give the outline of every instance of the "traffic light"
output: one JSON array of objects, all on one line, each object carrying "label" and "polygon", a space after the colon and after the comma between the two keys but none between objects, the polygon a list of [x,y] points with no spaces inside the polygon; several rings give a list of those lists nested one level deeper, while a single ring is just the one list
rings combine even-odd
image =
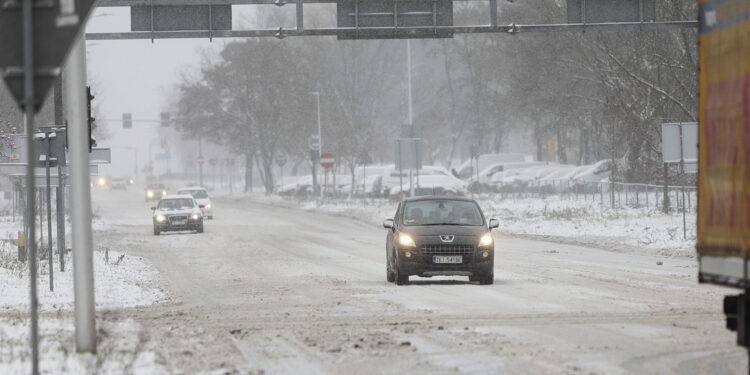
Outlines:
[{"label": "traffic light", "polygon": [[92,102],[95,97],[91,94],[91,90],[90,86],[87,86],[87,108],[88,128],[89,152],[91,152],[91,149],[97,145],[95,139],[92,135],[92,130],[95,125],[95,118],[92,117]]},{"label": "traffic light", "polygon": [[737,344],[740,346],[748,347],[748,329],[750,328],[748,325],[748,312],[750,312],[750,307],[748,303],[748,299],[745,294],[724,296],[723,309],[726,316],[726,328],[731,331],[737,332]]},{"label": "traffic light", "polygon": [[133,124],[132,123],[132,114],[130,113],[123,113],[122,118],[122,124],[124,129],[127,129],[132,128]]},{"label": "traffic light", "polygon": [[169,127],[170,121],[170,114],[167,112],[162,112],[161,115],[161,126],[164,127]]}]

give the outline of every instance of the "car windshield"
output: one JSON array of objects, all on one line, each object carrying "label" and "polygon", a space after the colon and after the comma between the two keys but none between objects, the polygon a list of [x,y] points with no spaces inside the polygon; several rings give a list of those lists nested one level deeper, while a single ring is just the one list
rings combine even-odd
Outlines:
[{"label": "car windshield", "polygon": [[478,207],[476,204],[470,201],[452,200],[420,200],[422,201],[407,202],[404,209],[403,216],[403,223],[408,226],[425,225],[465,225],[478,226],[483,225],[483,219]]},{"label": "car windshield", "polygon": [[192,189],[188,190],[182,190],[178,191],[178,194],[186,194],[191,195],[196,199],[204,199],[208,198],[208,195],[206,191],[201,189]]},{"label": "car windshield", "polygon": [[185,199],[179,198],[177,199],[164,199],[159,202],[158,208],[160,209],[173,210],[189,208],[193,208],[194,204],[192,199]]}]

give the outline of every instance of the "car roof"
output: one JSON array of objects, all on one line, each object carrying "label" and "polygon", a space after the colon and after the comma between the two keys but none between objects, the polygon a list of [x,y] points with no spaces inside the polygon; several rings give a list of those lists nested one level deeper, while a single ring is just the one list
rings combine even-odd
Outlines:
[{"label": "car roof", "polygon": [[404,199],[404,202],[424,201],[429,200],[448,200],[461,201],[472,202],[477,203],[474,199],[462,197],[448,196],[443,196],[428,195],[424,196],[412,197]]},{"label": "car roof", "polygon": [[192,201],[193,197],[191,195],[187,195],[181,194],[183,195],[174,194],[176,195],[167,195],[161,198],[161,200],[174,199],[191,199]]}]

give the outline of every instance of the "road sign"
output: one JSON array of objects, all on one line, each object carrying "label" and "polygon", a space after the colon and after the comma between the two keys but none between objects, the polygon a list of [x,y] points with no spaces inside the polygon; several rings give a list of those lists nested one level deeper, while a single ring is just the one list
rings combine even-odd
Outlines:
[{"label": "road sign", "polygon": [[172,155],[167,152],[163,152],[165,153],[156,153],[154,156],[154,160],[170,160]]},{"label": "road sign", "polygon": [[[35,111],[39,111],[49,90],[59,74],[62,65],[74,40],[90,14],[94,0],[61,0],[63,1],[34,2],[33,17],[34,29],[33,36],[35,73],[34,82],[34,103]],[[23,72],[23,53],[21,1],[7,0],[0,5],[0,45],[2,49],[0,56],[0,76],[3,76],[10,92],[21,106],[24,97]]]},{"label": "road sign", "polygon": [[701,0],[700,4],[699,65],[699,152],[697,242],[697,249],[699,264],[699,281],[704,282],[746,288],[750,285],[750,215],[748,215],[750,200],[750,130],[746,125],[750,119],[750,113],[747,109],[747,83],[750,78],[750,66],[747,61],[750,48],[750,10],[740,1],[713,1]]},{"label": "road sign", "polygon": [[578,0],[567,0],[567,15],[569,23],[600,23],[623,22],[653,22],[656,18],[656,13],[655,0],[598,0],[594,1]]},{"label": "road sign", "polygon": [[133,126],[132,115],[131,113],[123,113],[122,118],[122,126],[127,129],[132,127]]},{"label": "road sign", "polygon": [[421,169],[422,164],[421,151],[421,138],[405,138],[403,139],[397,139],[395,147],[396,155],[396,169]]},{"label": "road sign", "polygon": [[231,5],[181,5],[159,6],[131,6],[131,31],[179,31],[202,30],[231,30],[232,22],[232,10]]},{"label": "road sign", "polygon": [[335,157],[333,154],[329,153],[323,153],[320,157],[320,165],[325,168],[327,169],[332,168],[335,164]]},{"label": "road sign", "polygon": [[111,148],[93,148],[89,155],[91,165],[92,164],[111,164]]},{"label": "road sign", "polygon": [[[453,31],[448,27],[453,26],[453,0],[414,0],[410,1],[394,0],[371,1],[349,0],[337,0],[337,23],[339,28],[379,28],[379,29],[343,31],[338,34],[338,39],[382,39],[405,38],[449,38],[453,36]],[[408,30],[403,28],[418,27],[424,28]]]},{"label": "road sign", "polygon": [[320,151],[320,138],[317,136],[311,136],[308,141],[308,143],[310,150]]},{"label": "road sign", "polygon": [[170,116],[169,112],[162,112],[160,115],[160,123],[162,127],[169,127],[171,121],[170,120]]},{"label": "road sign", "polygon": [[[695,173],[695,168],[690,167],[697,162],[698,147],[697,132],[697,123],[670,123],[666,124],[662,124],[662,148],[663,162],[673,164],[681,164],[683,173]],[[691,166],[685,168],[686,164]]]}]

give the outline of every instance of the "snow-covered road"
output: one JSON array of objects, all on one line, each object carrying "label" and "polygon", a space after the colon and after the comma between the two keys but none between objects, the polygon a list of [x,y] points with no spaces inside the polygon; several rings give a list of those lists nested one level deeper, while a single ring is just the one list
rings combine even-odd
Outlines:
[{"label": "snow-covered road", "polygon": [[149,206],[136,188],[126,192],[99,192],[93,197],[97,213],[110,227],[96,233],[95,244],[145,258],[156,267],[171,301],[153,306],[110,310],[99,314],[107,321],[133,320],[140,324],[138,351],[153,352],[170,372],[210,372],[223,369],[270,374],[439,373],[501,374],[617,374],[621,373],[730,374],[746,372],[746,353],[735,345],[735,336],[725,330],[720,298],[732,290],[697,285],[695,260],[627,254],[525,239],[497,238],[494,286],[471,285],[462,278],[413,279],[411,286],[396,286],[385,281],[384,231],[370,224],[346,218],[253,202],[247,198],[214,201],[216,220],[206,222],[206,233],[152,236]]}]

